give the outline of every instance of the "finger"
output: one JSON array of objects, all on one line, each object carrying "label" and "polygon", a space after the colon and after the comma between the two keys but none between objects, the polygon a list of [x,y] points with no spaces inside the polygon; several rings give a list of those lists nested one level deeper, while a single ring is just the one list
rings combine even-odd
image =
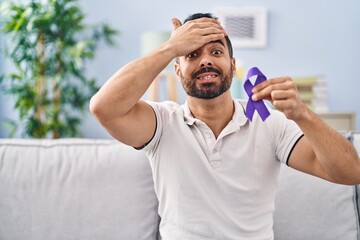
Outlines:
[{"label": "finger", "polygon": [[278,110],[285,113],[285,112],[289,114],[289,113],[293,112],[296,108],[296,104],[295,102],[288,99],[284,100],[278,100],[272,101],[273,106]]},{"label": "finger", "polygon": [[280,84],[290,80],[290,78],[286,77],[278,77],[280,78],[276,78],[268,79],[265,81],[255,86],[252,91],[255,93],[261,91],[263,89],[272,85]]},{"label": "finger", "polygon": [[225,38],[225,34],[223,33],[219,33],[217,34],[211,34],[204,36],[204,43],[214,42],[215,41],[220,40],[224,38]]},{"label": "finger", "polygon": [[269,87],[262,90],[252,95],[252,99],[255,101],[257,101],[263,99],[269,100],[271,101],[275,100],[279,100],[291,98],[295,98],[297,93],[296,91],[292,89],[288,89],[283,87],[269,86]]},{"label": "finger", "polygon": [[207,36],[216,35],[215,38],[219,39],[224,38],[222,37],[226,35],[226,34],[224,30],[211,27],[209,28],[197,30],[196,34],[198,34],[200,36]]},{"label": "finger", "polygon": [[210,23],[215,23],[220,25],[220,21],[218,19],[212,18],[203,17],[201,18],[193,19],[193,20],[186,22],[189,23],[205,23],[203,22],[207,23],[212,22]]},{"label": "finger", "polygon": [[294,99],[296,94],[294,91],[290,90],[276,90],[271,92],[271,99],[274,100],[282,100],[292,98]]},{"label": "finger", "polygon": [[287,98],[283,99],[277,99],[272,101],[273,106],[279,110],[291,108],[293,105],[293,101],[292,101]]},{"label": "finger", "polygon": [[176,18],[172,18],[173,30],[175,30],[181,26],[182,26],[182,24],[180,20]]},{"label": "finger", "polygon": [[224,31],[226,31],[225,30],[222,25],[217,21],[219,20],[207,18],[199,18],[201,19],[197,19],[186,22],[185,25],[189,26],[189,28],[201,29],[206,28],[212,27],[215,28],[220,29]]},{"label": "finger", "polygon": [[283,78],[276,78],[267,80],[259,84],[253,88],[252,92],[254,93],[253,95],[253,99],[262,99],[270,97],[273,91],[280,90],[288,90],[292,89],[296,90],[296,86],[292,80],[286,77],[281,77]]}]

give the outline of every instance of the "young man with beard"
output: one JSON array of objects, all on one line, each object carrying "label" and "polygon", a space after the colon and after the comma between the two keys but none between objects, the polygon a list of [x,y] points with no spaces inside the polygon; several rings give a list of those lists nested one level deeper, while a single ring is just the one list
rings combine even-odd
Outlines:
[{"label": "young man with beard", "polygon": [[[235,62],[230,41],[221,25],[211,14],[196,14],[189,17],[183,25],[177,18],[173,19],[173,32],[169,40],[151,53],[124,66],[112,76],[92,99],[90,106],[92,112],[114,138],[133,147],[143,149],[148,155],[152,168],[156,193],[159,200],[159,213],[161,217],[160,232],[164,240],[181,239],[257,239],[273,239],[272,220],[274,208],[275,191],[279,168],[281,162],[303,172],[334,182],[344,184],[360,184],[360,162],[356,151],[348,141],[327,125],[305,106],[300,99],[295,85],[289,77],[281,77],[269,79],[254,87],[253,101],[257,101],[265,99],[270,100],[277,110],[270,110],[270,115],[264,122],[256,113],[250,122],[245,115],[246,102],[232,99],[229,89],[235,70]],[[175,72],[187,94],[186,104],[180,105],[170,102],[156,103],[139,100],[156,77],[175,57]]]}]

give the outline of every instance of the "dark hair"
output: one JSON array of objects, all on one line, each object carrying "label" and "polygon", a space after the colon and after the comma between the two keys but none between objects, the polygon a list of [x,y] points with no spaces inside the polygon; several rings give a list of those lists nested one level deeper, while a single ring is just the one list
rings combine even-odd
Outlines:
[{"label": "dark hair", "polygon": [[[184,20],[184,24],[189,21],[196,19],[205,17],[206,18],[219,19],[212,14],[210,13],[196,13],[189,16]],[[230,57],[233,58],[233,51],[232,44],[228,36],[225,36],[225,39],[227,44]]]}]

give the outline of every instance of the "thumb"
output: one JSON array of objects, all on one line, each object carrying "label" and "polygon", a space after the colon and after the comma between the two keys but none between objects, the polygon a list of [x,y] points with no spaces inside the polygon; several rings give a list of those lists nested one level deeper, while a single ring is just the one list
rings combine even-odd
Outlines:
[{"label": "thumb", "polygon": [[182,25],[181,21],[180,20],[176,18],[172,18],[173,30],[175,30]]}]

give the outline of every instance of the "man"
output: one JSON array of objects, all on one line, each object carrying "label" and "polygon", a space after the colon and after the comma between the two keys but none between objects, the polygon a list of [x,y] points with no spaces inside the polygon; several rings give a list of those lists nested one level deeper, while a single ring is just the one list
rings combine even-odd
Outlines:
[{"label": "man", "polygon": [[[327,125],[305,106],[300,99],[295,85],[288,76],[269,79],[253,88],[253,100],[257,101],[265,99],[270,100],[278,111],[270,110],[270,116],[263,122],[256,113],[250,122],[246,117],[244,111],[246,102],[232,99],[229,89],[235,70],[235,60],[232,55],[231,43],[224,29],[211,14],[194,14],[187,19],[183,25],[177,18],[173,19],[173,31],[170,39],[148,55],[129,63],[115,73],[92,99],[90,106],[92,112],[112,136],[122,142],[136,148],[142,148],[149,157],[153,173],[156,194],[159,200],[159,213],[161,217],[160,232],[163,239],[273,239],[272,218],[276,185],[280,161],[293,168],[336,183],[347,184],[360,184],[360,162],[356,151],[348,141]],[[175,72],[187,94],[186,104],[180,106],[175,103],[167,102],[161,103],[145,102],[140,99],[155,78],[175,57]]]}]

